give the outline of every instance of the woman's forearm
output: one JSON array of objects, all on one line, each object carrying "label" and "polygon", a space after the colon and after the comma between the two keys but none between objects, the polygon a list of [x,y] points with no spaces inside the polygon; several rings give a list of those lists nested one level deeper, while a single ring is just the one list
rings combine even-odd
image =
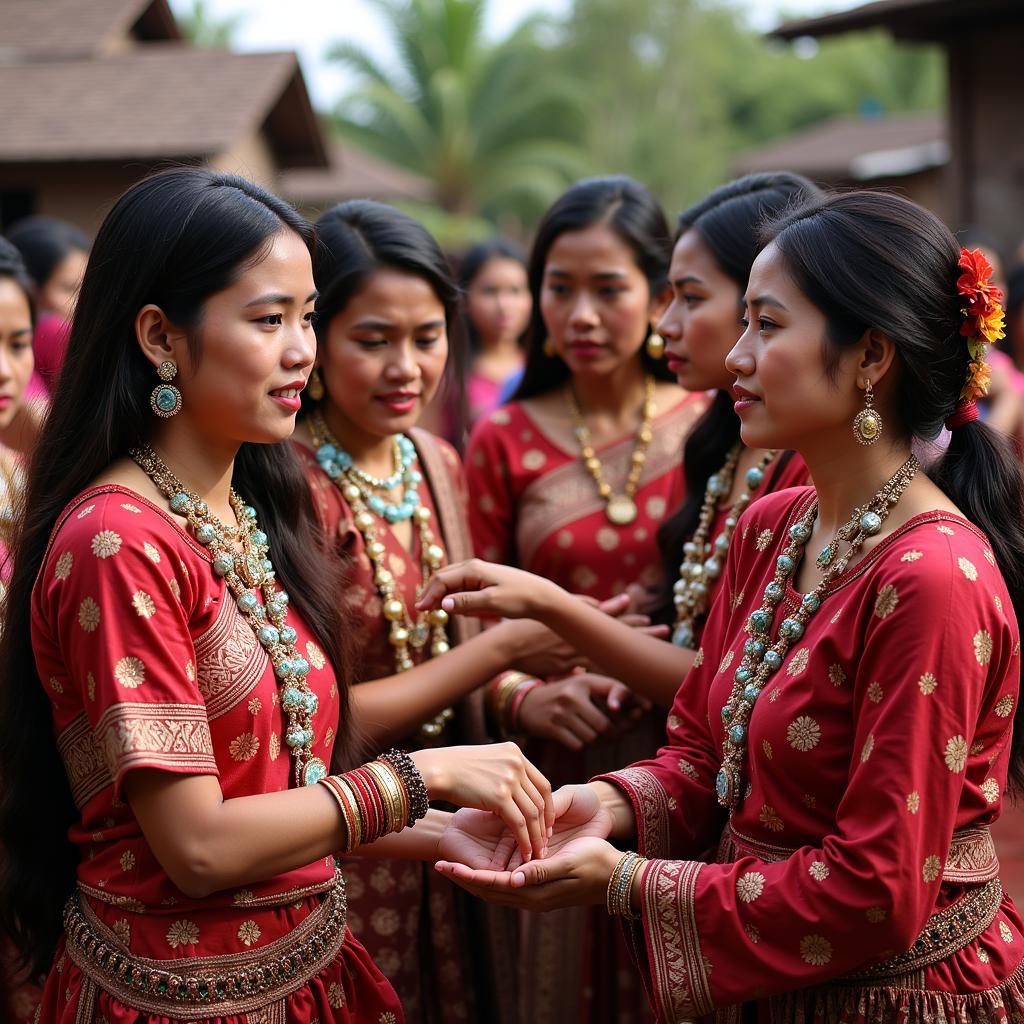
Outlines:
[{"label": "woman's forearm", "polygon": [[362,846],[353,851],[354,856],[376,859],[388,859],[419,860],[432,862],[438,859],[437,848],[440,838],[453,815],[449,812],[431,808],[425,817],[416,822],[413,826],[383,837],[372,844]]},{"label": "woman's forearm", "polygon": [[636,821],[632,805],[623,791],[616,786],[601,780],[587,784],[597,795],[605,809],[612,815],[612,827],[609,838],[626,841],[635,841],[637,834]]},{"label": "woman's forearm", "polygon": [[561,590],[545,610],[542,622],[582,653],[604,673],[623,682],[635,692],[666,708],[671,706],[679,687],[694,661],[695,652],[675,646],[625,624]]},{"label": "woman's forearm", "polygon": [[400,739],[409,736],[444,709],[461,700],[471,692],[511,666],[516,656],[512,624],[498,624],[487,632],[453,648],[442,657],[430,659],[403,673],[359,683],[350,689],[351,714],[377,749],[383,749]]}]

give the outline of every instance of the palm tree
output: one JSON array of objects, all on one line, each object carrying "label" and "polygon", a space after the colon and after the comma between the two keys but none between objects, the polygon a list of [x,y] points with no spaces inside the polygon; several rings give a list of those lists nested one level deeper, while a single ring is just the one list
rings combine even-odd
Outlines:
[{"label": "palm tree", "polygon": [[532,216],[587,167],[581,144],[585,108],[580,96],[548,66],[536,36],[542,20],[528,19],[503,41],[489,44],[481,33],[486,0],[370,0],[384,16],[399,59],[396,69],[385,68],[361,46],[343,42],[332,47],[329,56],[357,73],[360,84],[340,102],[336,118],[343,134],[358,145],[434,181],[437,202],[447,213]]}]

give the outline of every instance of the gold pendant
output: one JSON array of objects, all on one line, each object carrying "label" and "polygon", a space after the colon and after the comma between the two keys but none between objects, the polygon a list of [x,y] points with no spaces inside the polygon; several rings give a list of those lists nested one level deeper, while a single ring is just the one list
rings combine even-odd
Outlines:
[{"label": "gold pendant", "polygon": [[625,526],[630,524],[636,519],[638,511],[635,503],[628,495],[613,495],[608,501],[605,510],[606,517],[613,524],[617,526]]}]

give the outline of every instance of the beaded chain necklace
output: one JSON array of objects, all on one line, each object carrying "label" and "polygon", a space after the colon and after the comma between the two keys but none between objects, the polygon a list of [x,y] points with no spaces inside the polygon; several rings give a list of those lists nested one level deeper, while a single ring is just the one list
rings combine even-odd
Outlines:
[{"label": "beaded chain necklace", "polygon": [[[370,492],[367,481],[376,479],[360,471],[354,472],[351,456],[343,450],[331,433],[320,411],[316,410],[310,415],[308,422],[318,462],[340,491],[353,512],[355,526],[360,532],[381,600],[384,617],[389,623],[389,641],[395,652],[396,672],[402,673],[415,667],[410,650],[422,650],[430,641],[430,654],[436,658],[450,649],[446,628],[450,616],[442,609],[431,610],[411,618],[396,586],[393,574],[384,566],[385,544],[378,538],[373,497],[382,503],[379,495]],[[422,578],[418,594],[426,587],[434,572],[445,562],[445,551],[437,541],[430,525],[431,511],[420,503],[418,491],[411,492],[416,503],[410,515],[419,531]],[[430,721],[421,726],[420,731],[427,738],[437,737],[454,716],[452,708],[445,708]],[[415,470],[411,474],[402,469],[403,477],[418,485],[423,477]],[[416,451],[409,440],[400,435],[397,444],[405,441],[414,456]],[[374,483],[382,489],[392,481],[390,476]],[[386,510],[378,513],[389,522],[400,521],[389,517]],[[411,495],[407,484],[406,502]]]},{"label": "beaded chain necklace", "polygon": [[[297,631],[285,622],[289,598],[286,592],[277,590],[273,566],[268,556],[268,537],[258,526],[255,511],[232,488],[228,497],[239,526],[232,528],[210,512],[207,503],[183,484],[150,446],[130,449],[129,454],[168,500],[172,511],[186,518],[197,540],[211,551],[213,571],[224,580],[239,610],[250,626],[273,665],[287,722],[285,740],[292,758],[296,785],[313,785],[328,774],[324,761],[312,754],[314,740],[313,721],[319,702],[306,680],[311,665],[296,649]],[[231,545],[235,540],[241,546],[239,551]],[[263,594],[262,606],[256,590]]]},{"label": "beaded chain necklace", "polygon": [[[344,475],[359,489],[364,502],[370,510],[393,524],[407,520],[413,517],[419,505],[418,485],[422,482],[422,475],[414,468],[415,448],[410,439],[401,433],[393,438],[394,471],[389,477],[381,478],[375,477],[354,465],[351,455],[329,441],[317,447],[317,460],[330,478],[336,481]],[[403,485],[403,497],[399,505],[388,501],[377,492],[389,492],[399,485]]]},{"label": "beaded chain necklace", "polygon": [[[919,466],[917,458],[912,454],[867,504],[855,508],[850,518],[838,531],[834,540],[822,550],[815,562],[824,574],[817,586],[803,595],[798,609],[780,623],[777,635],[773,642],[770,633],[775,607],[784,599],[786,582],[795,574],[801,552],[809,541],[818,510],[817,499],[789,531],[789,544],[785,552],[777,557],[774,578],[765,588],[760,607],[751,613],[746,626],[749,637],[745,642],[743,660],[735,672],[731,694],[721,713],[725,731],[722,765],[716,780],[716,793],[721,807],[736,808],[740,802],[749,723],[754,706],[770,675],[781,667],[790,645],[800,639],[810,618],[820,608],[825,592],[863,545],[867,538],[876,534],[914,477]],[[849,546],[840,557],[837,551],[840,540]]]},{"label": "beaded chain necklace", "polygon": [[575,393],[571,386],[567,392],[569,405],[574,421],[574,434],[580,446],[580,456],[584,466],[595,482],[599,494],[606,502],[605,515],[614,526],[625,526],[631,524],[636,518],[638,510],[634,499],[646,459],[647,448],[653,437],[652,424],[656,409],[654,398],[655,382],[653,375],[645,378],[645,395],[642,410],[642,421],[637,433],[629,471],[623,493],[613,494],[611,486],[604,480],[601,463],[591,442],[591,436]]},{"label": "beaded chain necklace", "polygon": [[676,620],[671,641],[679,647],[696,649],[696,622],[707,610],[709,582],[719,578],[739,518],[763,483],[766,469],[777,453],[774,449],[764,452],[758,463],[746,471],[746,488],[731,506],[724,523],[724,529],[711,545],[708,536],[720,500],[731,492],[736,467],[744,447],[738,442],[730,452],[721,470],[709,478],[696,530],[683,549],[684,556],[674,588]]}]

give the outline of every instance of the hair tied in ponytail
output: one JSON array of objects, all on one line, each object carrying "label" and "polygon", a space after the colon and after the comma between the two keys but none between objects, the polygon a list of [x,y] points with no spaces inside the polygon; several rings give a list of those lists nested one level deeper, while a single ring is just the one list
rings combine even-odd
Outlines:
[{"label": "hair tied in ponytail", "polygon": [[951,432],[962,426],[979,419],[979,410],[977,404],[974,400],[961,400],[957,405],[953,413],[945,422],[945,428]]}]

